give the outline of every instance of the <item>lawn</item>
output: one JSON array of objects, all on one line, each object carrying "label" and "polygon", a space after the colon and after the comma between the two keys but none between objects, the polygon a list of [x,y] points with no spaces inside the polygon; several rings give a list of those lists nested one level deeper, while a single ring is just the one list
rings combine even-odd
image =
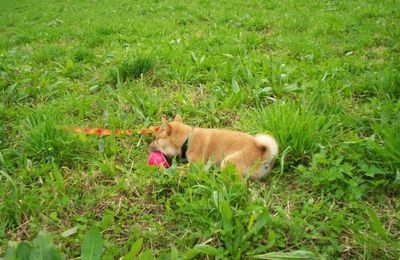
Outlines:
[{"label": "lawn", "polygon": [[[96,259],[86,255],[91,245],[103,259],[136,259],[191,259],[276,259],[283,257],[330,259],[400,259],[400,1],[308,1],[304,0],[198,1],[159,0],[153,1],[104,0],[88,1],[52,1],[0,0],[0,256],[11,259],[23,251],[37,253],[41,245],[56,258],[80,259]],[[65,131],[65,127],[85,127],[115,129],[136,129],[159,125],[161,115],[171,118],[180,113],[186,123],[197,126],[238,130],[253,134],[265,132],[274,135],[280,144],[279,162],[268,176],[258,181],[242,181],[236,176],[234,168],[220,169],[211,165],[174,163],[167,171],[146,165],[146,160],[152,135],[104,136],[77,134]]]}]

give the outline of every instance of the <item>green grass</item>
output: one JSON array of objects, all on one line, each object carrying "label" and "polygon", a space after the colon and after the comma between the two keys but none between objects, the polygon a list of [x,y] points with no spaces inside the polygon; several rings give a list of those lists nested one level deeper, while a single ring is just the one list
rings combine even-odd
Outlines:
[{"label": "green grass", "polygon": [[137,79],[143,75],[151,70],[153,66],[153,63],[151,59],[143,58],[139,58],[132,61],[126,61],[122,63],[117,71],[117,75],[113,78],[119,80],[118,78],[119,76],[122,81],[126,81],[129,79]]},{"label": "green grass", "polygon": [[[396,1],[199,1],[181,2],[172,0],[150,1],[72,1],[56,3],[52,1],[2,1],[0,5],[0,112],[0,254],[11,254],[16,242],[27,241],[21,247],[37,246],[40,241],[49,246],[47,233],[55,247],[64,252],[68,259],[79,257],[91,231],[99,229],[103,259],[115,259],[128,254],[140,255],[140,259],[163,258],[271,259],[281,253],[328,259],[398,259],[400,255],[400,155],[398,150],[400,138],[400,3]],[[71,126],[118,129],[135,129],[159,124],[162,114],[171,118],[180,113],[187,123],[203,127],[220,127],[254,133],[266,132],[275,136],[281,145],[279,162],[269,176],[260,181],[241,182],[233,169],[221,170],[210,165],[183,165],[174,163],[170,170],[160,171],[146,165],[150,136],[99,137],[72,134],[63,129]]]}]

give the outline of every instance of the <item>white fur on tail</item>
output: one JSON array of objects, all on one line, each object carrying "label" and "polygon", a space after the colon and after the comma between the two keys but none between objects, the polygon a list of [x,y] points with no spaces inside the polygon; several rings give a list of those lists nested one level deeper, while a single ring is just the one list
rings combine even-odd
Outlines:
[{"label": "white fur on tail", "polygon": [[256,141],[259,145],[264,147],[270,152],[271,156],[276,158],[279,152],[279,150],[278,145],[276,141],[272,136],[263,134],[259,134],[255,136]]},{"label": "white fur on tail", "polygon": [[256,141],[258,145],[265,148],[269,153],[270,157],[265,161],[264,161],[263,165],[258,172],[254,177],[256,178],[260,178],[265,175],[271,171],[273,162],[274,162],[277,157],[279,152],[279,148],[277,143],[275,139],[272,136],[263,134],[259,134],[255,136]]}]

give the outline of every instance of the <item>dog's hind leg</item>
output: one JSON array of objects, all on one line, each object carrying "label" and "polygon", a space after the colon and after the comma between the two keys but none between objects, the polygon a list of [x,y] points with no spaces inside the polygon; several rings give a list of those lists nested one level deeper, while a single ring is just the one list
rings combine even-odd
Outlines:
[{"label": "dog's hind leg", "polygon": [[232,164],[235,166],[238,173],[242,178],[246,176],[248,169],[248,165],[249,165],[246,159],[246,157],[244,151],[238,151],[224,158],[221,163],[221,168],[224,169],[228,164]]}]

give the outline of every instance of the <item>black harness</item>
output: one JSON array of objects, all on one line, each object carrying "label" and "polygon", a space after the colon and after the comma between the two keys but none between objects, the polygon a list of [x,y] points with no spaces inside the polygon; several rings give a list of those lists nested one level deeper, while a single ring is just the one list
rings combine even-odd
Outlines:
[{"label": "black harness", "polygon": [[187,153],[188,146],[189,142],[189,137],[188,137],[182,146],[181,151],[181,155],[180,157],[182,162],[186,163],[188,162],[186,153]]}]

